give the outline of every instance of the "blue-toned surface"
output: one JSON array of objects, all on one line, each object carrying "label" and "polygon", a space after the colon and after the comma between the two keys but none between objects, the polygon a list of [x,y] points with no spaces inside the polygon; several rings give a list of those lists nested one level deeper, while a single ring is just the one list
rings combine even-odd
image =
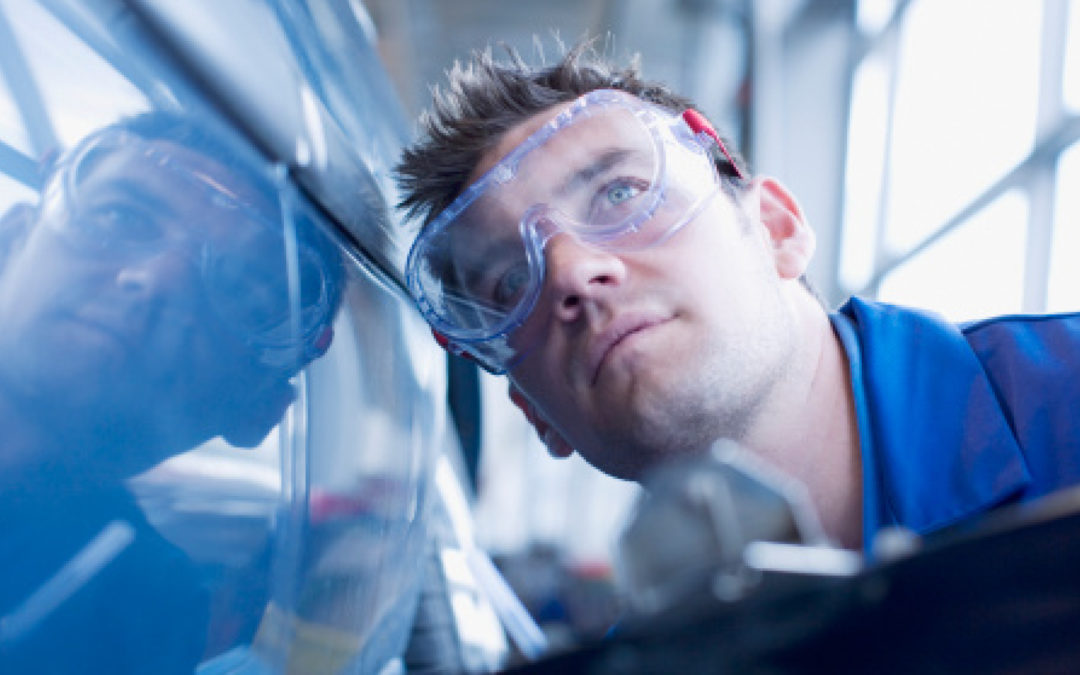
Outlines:
[{"label": "blue-toned surface", "polygon": [[[260,63],[231,62],[232,74],[272,66],[295,74],[264,101],[249,91],[247,120],[221,107],[210,89],[173,60],[164,44],[124,2],[47,0],[39,3],[0,3],[0,20],[16,39],[5,43],[0,133],[0,409],[0,672],[376,672],[395,662],[404,649],[419,589],[433,455],[443,444],[444,361],[405,296],[378,266],[393,258],[386,177],[355,173],[386,166],[399,124],[391,107],[365,100],[343,124],[354,141],[321,165],[309,164],[301,184],[291,157],[277,157],[250,132],[283,96],[333,95],[340,120],[364,73],[328,67],[324,57],[304,57],[305,40],[285,39]],[[307,3],[238,3],[272,22],[312,20]],[[232,11],[216,26],[203,22],[206,36],[232,34],[227,51],[243,54],[245,41],[266,37],[228,25],[244,12]],[[368,226],[379,229],[369,241],[386,249],[368,260],[354,246]],[[323,203],[319,187],[353,183],[363,188]],[[317,146],[311,126],[288,132]],[[278,30],[315,34],[315,26],[291,25]],[[347,237],[334,221],[347,205]],[[365,84],[389,100],[383,79]],[[362,41],[363,31],[350,28],[343,34]],[[320,80],[303,94],[305,78]]]},{"label": "blue-toned surface", "polygon": [[1080,314],[1002,317],[965,326],[954,326],[929,313],[852,298],[832,319],[848,353],[856,395],[864,469],[864,543],[869,548],[878,529],[896,524],[921,533],[933,532],[1013,500],[1029,500],[1080,482],[1080,417],[1076,413],[1080,398],[1080,381],[1076,376],[1080,346]]}]

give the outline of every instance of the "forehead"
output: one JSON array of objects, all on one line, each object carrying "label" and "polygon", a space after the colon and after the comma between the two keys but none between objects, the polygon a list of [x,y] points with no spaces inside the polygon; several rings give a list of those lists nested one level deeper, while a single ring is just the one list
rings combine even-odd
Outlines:
[{"label": "forehead", "polygon": [[216,202],[232,201],[249,205],[261,212],[271,212],[277,203],[268,189],[259,189],[253,175],[242,175],[206,154],[170,141],[138,139],[134,142],[92,150],[86,166],[78,168],[75,178],[79,191],[105,189],[112,185],[136,189],[141,193],[167,205],[174,211],[185,212],[201,209]]},{"label": "forehead", "polygon": [[549,108],[534,115],[521,122],[503,134],[496,145],[482,156],[470,176],[468,181],[469,185],[492,168],[502,159],[534,133],[568,107],[574,102],[569,101]]},{"label": "forehead", "polygon": [[[636,108],[609,101],[574,110],[570,119],[560,119],[554,128],[549,124],[576,101],[560,104],[531,117],[509,130],[490,151],[483,156],[470,177],[470,184],[486,181],[477,201],[515,202],[522,199],[566,198],[572,189],[580,189],[591,180],[619,166],[643,179],[657,160],[657,140]],[[501,164],[507,165],[494,177],[492,170]],[[636,163],[636,169],[627,168]]]},{"label": "forehead", "polygon": [[243,175],[204,153],[165,140],[139,141],[91,150],[71,178],[77,201],[87,206],[95,204],[113,204],[118,198],[128,205],[139,205],[139,217],[179,236],[211,238],[219,245],[231,244],[254,248],[258,242],[277,247],[280,234],[275,234],[279,222],[277,196],[268,184],[260,189],[250,171]]},{"label": "forehead", "polygon": [[552,209],[576,222],[584,222],[598,216],[597,195],[618,181],[632,181],[641,189],[651,188],[662,164],[659,135],[650,126],[657,121],[642,114],[641,108],[608,98],[573,110],[569,117],[561,115],[578,101],[561,104],[531,117],[507,132],[477,167],[471,190],[461,198],[462,208],[447,210],[452,216],[440,226],[460,235],[465,231],[484,231],[509,229],[514,232],[521,217],[537,208]]},{"label": "forehead", "polygon": [[[586,114],[578,113],[574,122],[559,130],[544,143],[549,154],[559,154],[569,149],[581,151],[603,144],[634,143],[643,130],[628,107],[616,104],[606,103],[593,108]],[[482,155],[469,177],[468,184],[472,184],[558,115],[575,104],[577,99],[558,104],[527,118],[503,134],[493,148]],[[626,103],[639,102],[631,95],[625,94]],[[559,153],[551,153],[552,148],[560,146]]]}]

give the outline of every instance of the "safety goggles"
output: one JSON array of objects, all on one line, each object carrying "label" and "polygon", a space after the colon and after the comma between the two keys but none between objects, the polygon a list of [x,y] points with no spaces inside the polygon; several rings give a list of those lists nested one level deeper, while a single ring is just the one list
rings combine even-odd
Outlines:
[{"label": "safety goggles", "polygon": [[[300,211],[288,209],[295,227],[287,229],[281,219],[276,194],[261,208],[243,200],[235,190],[169,149],[124,130],[109,130],[85,140],[61,161],[46,188],[43,200],[44,222],[79,252],[124,265],[166,254],[181,253],[197,266],[208,306],[224,325],[250,347],[262,364],[279,369],[297,368],[325,352],[329,345],[337,282],[331,248],[315,223],[307,222]],[[123,158],[116,164],[124,169],[89,188],[91,174],[110,157]],[[183,196],[185,217],[170,212],[159,196],[163,190]],[[255,186],[266,180],[268,192],[275,189],[265,176],[238,177],[238,182]],[[191,288],[176,288],[171,293],[192,293]]]},{"label": "safety goggles", "polygon": [[662,242],[695,217],[719,189],[719,178],[709,150],[714,141],[727,154],[715,133],[693,110],[679,116],[621,91],[595,90],[574,101],[481,176],[428,224],[412,245],[406,268],[407,284],[440,342],[453,352],[467,354],[492,373],[502,374],[517,364],[536,343],[522,328],[537,303],[545,279],[545,245],[562,232],[586,245],[613,252],[642,250]]}]

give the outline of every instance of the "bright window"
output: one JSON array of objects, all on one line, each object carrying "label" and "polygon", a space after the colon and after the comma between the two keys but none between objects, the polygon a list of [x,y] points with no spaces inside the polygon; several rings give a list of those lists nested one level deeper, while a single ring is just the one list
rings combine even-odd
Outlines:
[{"label": "bright window", "polygon": [[23,153],[31,154],[32,148],[13,96],[9,92],[2,70],[0,68],[0,141]]},{"label": "bright window", "polygon": [[859,0],[857,7],[857,23],[860,30],[869,35],[876,33],[886,26],[896,8],[897,0]]},{"label": "bright window", "polygon": [[857,289],[866,286],[873,275],[888,126],[888,62],[879,52],[862,61],[856,73],[853,87],[844,193],[845,197],[844,230],[841,258],[840,281],[846,288]]},{"label": "bright window", "polygon": [[886,245],[890,253],[904,253],[926,238],[965,205],[1025,157],[1032,147],[1037,112],[1042,3],[1007,0],[923,0],[912,3],[905,17],[901,38],[886,234]]},{"label": "bright window", "polygon": [[1020,191],[1010,191],[886,276],[882,283],[878,298],[884,301],[927,308],[940,312],[952,321],[963,321],[999,314],[1020,312],[1022,306],[1027,214],[1027,199]]},{"label": "bright window", "polygon": [[1048,292],[1047,310],[1052,311],[1080,311],[1080,267],[1077,263],[1077,257],[1080,252],[1080,196],[1075,187],[1080,184],[1080,142],[1070,147],[1062,156],[1058,165],[1055,215]]},{"label": "bright window", "polygon": [[31,189],[0,171],[0,216],[2,216],[5,210],[15,203],[20,202],[34,203],[37,199],[37,192]]},{"label": "bright window", "polygon": [[1069,3],[1068,16],[1068,32],[1066,58],[1064,71],[1063,94],[1066,106],[1074,112],[1080,112],[1080,0],[1073,0]]},{"label": "bright window", "polygon": [[133,114],[147,110],[148,101],[127,78],[120,74],[80,38],[74,35],[43,8],[34,3],[3,1],[0,7],[7,11],[17,42],[23,47],[23,56],[46,107],[54,117],[51,121],[63,147],[67,147],[95,129],[114,120],[118,112]]}]

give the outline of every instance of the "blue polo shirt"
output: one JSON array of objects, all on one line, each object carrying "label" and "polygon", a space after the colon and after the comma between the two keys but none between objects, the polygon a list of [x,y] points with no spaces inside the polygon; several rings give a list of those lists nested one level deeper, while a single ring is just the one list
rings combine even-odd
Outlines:
[{"label": "blue polo shirt", "polygon": [[880,528],[896,524],[926,534],[1005,503],[1032,499],[1080,481],[1080,314],[1005,316],[963,325],[950,324],[933,313],[852,298],[830,317],[849,359],[863,462],[863,540],[867,549]]}]

